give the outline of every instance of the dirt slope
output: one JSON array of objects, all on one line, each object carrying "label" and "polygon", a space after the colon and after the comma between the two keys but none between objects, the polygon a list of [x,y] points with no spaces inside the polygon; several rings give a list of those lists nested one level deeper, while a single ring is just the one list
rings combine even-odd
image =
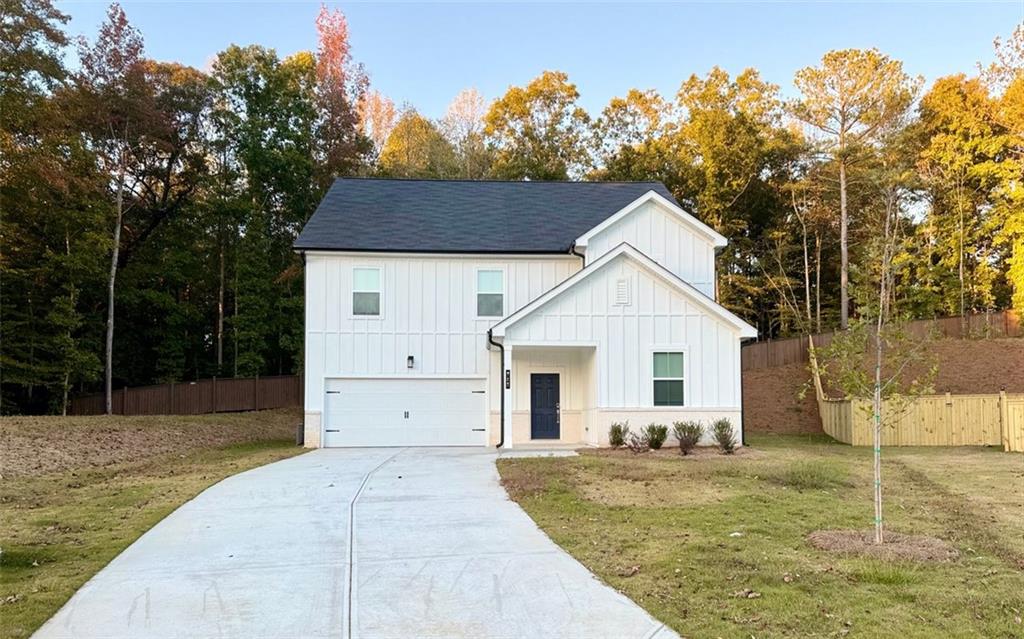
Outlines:
[{"label": "dirt slope", "polygon": [[[1024,339],[1016,338],[970,340],[942,339],[933,343],[930,347],[939,368],[933,385],[935,393],[998,393],[1001,389],[1013,393],[1024,393]],[[799,399],[798,394],[810,377],[806,364],[793,364],[774,368],[747,371],[743,372],[744,412],[745,426],[749,432],[803,433],[821,431],[813,389],[809,388],[804,399]]]},{"label": "dirt slope", "polygon": [[239,444],[294,439],[296,426],[301,420],[301,415],[295,408],[263,411],[209,415],[151,416],[33,416],[0,418],[0,477],[31,476],[137,461],[160,455]]}]

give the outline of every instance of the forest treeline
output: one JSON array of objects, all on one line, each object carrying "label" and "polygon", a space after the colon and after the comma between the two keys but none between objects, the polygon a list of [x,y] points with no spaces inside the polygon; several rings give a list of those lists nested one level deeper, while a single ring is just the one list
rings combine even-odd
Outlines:
[{"label": "forest treeline", "polygon": [[832,329],[876,304],[880,226],[897,201],[900,235],[888,312],[915,318],[1024,305],[1024,26],[994,46],[992,59],[927,85],[906,73],[901,63],[876,50],[833,50],[796,73],[792,100],[750,68],[735,76],[716,67],[684,79],[673,97],[635,88],[594,114],[580,107],[578,90],[565,73],[551,70],[489,102],[471,88],[456,95],[444,117],[433,120],[380,94],[351,50],[343,14],[323,8],[316,21],[317,49],[283,57],[264,45],[229,46],[204,70],[146,58],[143,38],[116,3],[92,38],[71,38],[66,18],[49,0],[3,0],[0,9],[0,412],[61,412],[75,391],[217,376],[292,373],[301,367],[303,313],[301,261],[290,245],[335,175],[437,178],[662,180],[682,204],[731,240],[718,263],[720,301],[771,337]]}]

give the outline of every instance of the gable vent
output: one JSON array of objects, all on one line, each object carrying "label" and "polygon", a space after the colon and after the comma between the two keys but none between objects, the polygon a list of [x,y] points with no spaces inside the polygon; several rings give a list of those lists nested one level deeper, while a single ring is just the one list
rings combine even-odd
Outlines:
[{"label": "gable vent", "polygon": [[620,306],[627,306],[631,304],[630,295],[630,283],[628,279],[623,278],[616,281],[614,295],[615,305]]}]

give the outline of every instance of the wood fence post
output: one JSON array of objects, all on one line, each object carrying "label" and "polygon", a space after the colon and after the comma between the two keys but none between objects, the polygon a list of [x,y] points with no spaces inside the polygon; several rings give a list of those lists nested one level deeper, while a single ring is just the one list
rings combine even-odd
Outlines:
[{"label": "wood fence post", "polygon": [[999,394],[1000,433],[1000,438],[1005,452],[1010,452],[1009,427],[1009,418],[1007,401],[1005,389],[1002,389]]},{"label": "wood fence post", "polygon": [[215,375],[212,379],[212,384],[211,397],[212,395],[211,408],[210,413],[217,413],[217,399],[218,401],[217,392],[217,378]]},{"label": "wood fence post", "polygon": [[175,414],[174,407],[174,381],[168,383],[168,403],[167,414]]},{"label": "wood fence post", "polygon": [[253,400],[253,410],[259,410],[259,387],[260,379],[258,374],[254,377]]}]

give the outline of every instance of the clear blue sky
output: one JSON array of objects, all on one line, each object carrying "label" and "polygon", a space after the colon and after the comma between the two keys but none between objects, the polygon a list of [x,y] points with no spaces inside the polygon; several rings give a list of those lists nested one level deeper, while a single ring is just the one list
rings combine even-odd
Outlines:
[{"label": "clear blue sky", "polygon": [[[791,95],[793,71],[817,62],[826,50],[871,46],[904,61],[906,70],[929,79],[956,72],[974,73],[977,62],[992,60],[992,38],[1007,35],[1024,19],[1024,0],[1005,2],[848,2],[724,2],[560,4],[328,2],[342,9],[348,18],[354,57],[365,65],[373,85],[398,103],[409,102],[430,118],[442,115],[448,102],[461,89],[473,85],[489,100],[503,93],[510,84],[524,84],[545,69],[565,70],[580,89],[582,105],[595,114],[613,97],[633,88],[653,88],[670,97],[691,73],[703,74],[716,63],[733,74],[751,65]],[[314,21],[320,2],[138,2],[122,0],[129,19],[143,32],[148,56],[205,68],[214,55],[231,43],[266,45],[283,55],[316,47]],[[107,2],[61,1],[57,6],[72,16],[69,33],[92,37],[104,14]]]}]

